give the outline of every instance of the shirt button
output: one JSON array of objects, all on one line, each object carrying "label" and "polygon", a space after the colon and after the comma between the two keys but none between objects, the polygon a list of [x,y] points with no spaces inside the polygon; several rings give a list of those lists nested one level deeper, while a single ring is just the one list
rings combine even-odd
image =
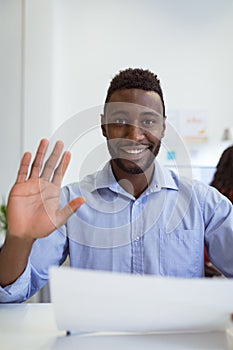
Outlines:
[{"label": "shirt button", "polygon": [[140,237],[138,235],[135,240],[135,241],[139,241]]}]

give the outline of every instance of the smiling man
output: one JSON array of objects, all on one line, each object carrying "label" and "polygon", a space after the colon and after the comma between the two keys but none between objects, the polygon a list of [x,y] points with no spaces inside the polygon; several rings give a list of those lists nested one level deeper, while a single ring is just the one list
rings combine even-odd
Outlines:
[{"label": "smiling man", "polygon": [[[117,85],[117,90],[114,91],[114,79],[111,86],[111,93],[106,100],[105,112],[102,118],[102,129],[103,135],[107,138],[109,151],[112,158],[111,162],[112,168],[115,178],[119,181],[127,179],[130,186],[134,190],[132,194],[137,197],[145,190],[152,177],[154,169],[154,160],[160,150],[161,139],[164,135],[165,127],[165,119],[162,95],[161,91],[157,86],[157,91],[147,91],[142,89],[143,85],[143,80],[140,88],[125,88],[119,89],[119,85]],[[116,76],[115,80],[119,79]]]},{"label": "smiling man", "polygon": [[215,189],[200,182],[181,178],[173,172],[163,168],[156,159],[166,127],[165,107],[162,90],[157,76],[148,70],[138,69],[126,69],[115,76],[109,87],[101,120],[102,134],[106,138],[111,159],[101,170],[84,178],[81,182],[68,185],[60,189],[61,183],[70,160],[70,152],[64,152],[59,162],[63,147],[62,141],[57,142],[48,160],[44,162],[48,141],[42,139],[31,167],[31,154],[27,152],[22,159],[16,182],[10,193],[7,208],[7,213],[9,232],[0,253],[0,302],[17,302],[24,301],[45,285],[48,280],[48,270],[51,265],[61,265],[69,255],[71,266],[86,269],[102,270],[127,273],[191,278],[204,276],[204,244],[212,262],[226,277],[233,277],[233,211],[231,202]]}]

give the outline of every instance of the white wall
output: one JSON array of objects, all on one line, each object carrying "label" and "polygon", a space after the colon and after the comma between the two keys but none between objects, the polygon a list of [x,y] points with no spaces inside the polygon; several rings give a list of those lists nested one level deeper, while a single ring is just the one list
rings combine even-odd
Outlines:
[{"label": "white wall", "polygon": [[[141,1],[127,0],[114,2],[106,0],[93,1],[57,0],[55,8],[55,73],[53,126],[54,130],[72,116],[78,112],[103,103],[107,87],[110,80],[119,70],[128,67],[141,67],[150,69],[159,75],[164,91],[167,109],[190,110],[204,110],[208,118],[208,143],[186,145],[196,157],[199,164],[215,165],[222,151],[221,138],[223,131],[226,127],[232,127],[233,102],[231,95],[233,88],[233,42],[232,38],[233,30],[233,2],[229,0],[200,0],[196,1],[178,0],[169,0]],[[98,136],[97,132],[87,133],[83,139],[71,147],[74,154],[74,168],[69,170],[71,174],[66,181],[71,181],[73,173],[76,177],[75,167],[83,162],[88,154],[87,146],[92,149],[95,143],[105,142]],[[168,144],[181,155],[181,150],[177,145],[177,140]],[[88,170],[92,170],[94,163],[90,163]]]},{"label": "white wall", "polygon": [[[196,1],[178,0],[169,0],[141,1],[127,0],[115,2],[106,0],[93,1],[57,0],[55,8],[55,18],[56,80],[54,104],[55,110],[54,127],[78,111],[103,102],[106,88],[111,77],[120,69],[130,66],[138,66],[148,68],[158,73],[163,85],[167,104],[169,108],[208,108],[212,120],[220,121],[219,115],[224,127],[232,123],[232,104],[231,93],[233,85],[233,71],[232,67],[233,49],[233,2],[229,0],[200,0]],[[211,137],[219,137],[220,128],[210,122],[210,131]]]},{"label": "white wall", "polygon": [[40,138],[45,137],[49,137],[52,131],[53,80],[54,38],[54,29],[53,12],[54,0],[23,0],[24,5],[24,42],[23,49],[24,53],[23,80],[23,102],[24,106],[23,115],[23,149],[29,150],[33,151],[37,145]]},{"label": "white wall", "polygon": [[[5,72],[0,82],[0,90],[4,96],[4,102],[1,106],[1,118],[4,124],[4,134],[3,143],[5,147],[3,157],[4,170],[1,179],[1,185],[6,194],[20,148],[34,150],[40,137],[45,136],[49,137],[66,121],[72,116],[81,111],[102,104],[104,100],[107,87],[111,79],[119,70],[129,66],[148,68],[157,73],[161,80],[168,109],[197,109],[206,110],[209,117],[209,143],[200,146],[205,160],[214,153],[213,162],[217,159],[220,147],[220,140],[223,129],[232,125],[233,100],[231,96],[233,89],[233,42],[232,38],[233,28],[233,0],[198,0],[194,1],[180,0],[121,0],[117,1],[101,0],[97,1],[89,0],[84,1],[78,0],[11,0],[0,2],[1,39],[7,47],[11,42],[11,47],[17,60],[11,61],[11,51],[1,48],[1,69]],[[74,169],[82,162],[88,149],[102,142],[98,132],[94,130],[77,144],[78,157],[83,157],[78,164],[74,161]],[[25,28],[23,32],[23,93],[20,89],[20,43],[20,29],[16,26],[20,19],[20,7],[24,2],[23,20]],[[16,110],[17,118],[13,121],[19,123],[13,131],[9,125],[11,110]],[[23,96],[22,114],[20,118],[20,94]],[[24,122],[20,141],[20,122]],[[5,8],[4,20],[2,18]]]},{"label": "white wall", "polygon": [[21,113],[21,66],[22,62],[21,57],[21,46],[22,8],[21,1],[1,1],[0,4],[0,123],[0,162],[1,166],[0,179],[0,204],[2,200],[2,196],[6,196],[11,185],[15,179],[19,158],[22,151],[21,136],[22,132]]}]

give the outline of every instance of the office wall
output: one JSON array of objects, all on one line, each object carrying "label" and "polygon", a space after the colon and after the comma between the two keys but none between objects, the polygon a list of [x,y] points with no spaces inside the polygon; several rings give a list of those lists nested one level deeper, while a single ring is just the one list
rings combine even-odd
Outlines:
[{"label": "office wall", "polygon": [[41,137],[47,137],[51,134],[52,130],[53,90],[53,52],[54,30],[53,17],[55,0],[23,0],[24,8],[24,30],[23,34],[24,38],[23,49],[24,60],[23,64],[23,103],[24,107],[23,112],[23,149],[33,151],[36,147]]},{"label": "office wall", "polygon": [[[11,0],[0,2],[1,41],[5,43],[1,48],[1,69],[4,73],[0,83],[1,97],[5,96],[1,105],[1,119],[5,134],[1,138],[1,163],[4,164],[1,179],[1,193],[7,193],[19,158],[19,153],[26,149],[34,150],[40,137],[56,135],[56,130],[72,116],[79,112],[102,104],[109,81],[119,70],[129,66],[147,68],[157,72],[161,80],[168,109],[196,109],[208,111],[208,143],[195,146],[203,161],[211,159],[212,165],[216,160],[222,147],[220,143],[222,133],[225,127],[232,127],[233,100],[230,95],[233,90],[233,71],[232,67],[233,55],[233,2],[229,0],[198,0],[194,1],[178,0],[131,0],[113,1],[101,0],[97,1],[63,0]],[[75,168],[89,155],[88,150],[103,142],[98,130],[92,130],[80,141],[72,147],[76,154],[67,181],[76,177]],[[14,121],[15,129],[10,126],[10,117]]]},{"label": "office wall", "polygon": [[21,65],[22,61],[21,52],[21,45],[22,9],[21,2],[17,1],[1,1],[0,4],[0,136],[0,162],[1,166],[0,179],[0,204],[3,196],[6,195],[10,186],[15,179],[15,175],[21,150],[21,135],[22,131],[21,122]]},{"label": "office wall", "polygon": [[207,109],[211,119],[209,125],[211,138],[219,139],[222,127],[226,127],[232,123],[232,103],[231,98],[233,71],[232,67],[233,49],[233,2],[229,0],[207,0],[203,1],[171,0],[138,1],[128,0],[115,2],[104,0],[96,2],[89,0],[84,2],[72,0],[68,1],[58,0],[55,7],[55,43],[56,55],[55,62],[56,66],[55,71],[56,82],[54,98],[55,112],[53,121],[54,127],[78,111],[103,102],[106,88],[111,77],[120,69],[130,66],[148,67],[159,74],[165,93],[165,97],[168,108],[184,108]]},{"label": "office wall", "polygon": [[0,156],[1,171],[0,178],[0,198],[7,197],[10,189],[16,177],[17,171],[22,153],[26,150],[34,151],[38,142],[41,137],[49,137],[52,131],[52,104],[53,46],[53,1],[47,0],[10,0],[6,1],[0,1],[0,70],[1,74],[0,85],[0,117],[1,123]]},{"label": "office wall", "polygon": [[[138,1],[128,0],[115,2],[104,0],[96,2],[89,0],[84,2],[72,0],[68,1],[58,0],[54,9],[55,13],[55,71],[53,129],[55,129],[78,112],[103,103],[109,81],[119,70],[128,67],[138,67],[149,68],[158,74],[164,89],[167,110],[192,110],[203,111],[207,117],[208,141],[194,144],[186,143],[189,152],[197,164],[214,166],[226,144],[220,143],[224,128],[232,127],[233,102],[231,95],[233,88],[233,71],[232,67],[233,55],[233,1],[203,0],[194,1],[180,0],[154,0]],[[75,180],[77,164],[82,164],[88,156],[92,159],[85,172],[91,171],[99,164],[92,155],[95,143],[99,145],[103,141],[97,130],[93,130],[71,147],[74,154],[74,168],[70,170],[67,181]],[[182,146],[176,139],[173,130],[168,130],[169,142],[166,138],[163,143],[175,150],[183,159]],[[161,158],[165,160],[165,152]]]}]

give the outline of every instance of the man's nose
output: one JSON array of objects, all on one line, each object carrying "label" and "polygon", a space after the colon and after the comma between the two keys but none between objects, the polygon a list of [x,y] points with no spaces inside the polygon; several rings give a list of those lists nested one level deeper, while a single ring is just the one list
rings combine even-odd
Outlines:
[{"label": "man's nose", "polygon": [[139,141],[143,140],[144,136],[144,132],[143,131],[140,127],[136,125],[130,124],[129,126],[128,124],[127,131],[127,135],[125,136],[131,140],[135,141]]}]

